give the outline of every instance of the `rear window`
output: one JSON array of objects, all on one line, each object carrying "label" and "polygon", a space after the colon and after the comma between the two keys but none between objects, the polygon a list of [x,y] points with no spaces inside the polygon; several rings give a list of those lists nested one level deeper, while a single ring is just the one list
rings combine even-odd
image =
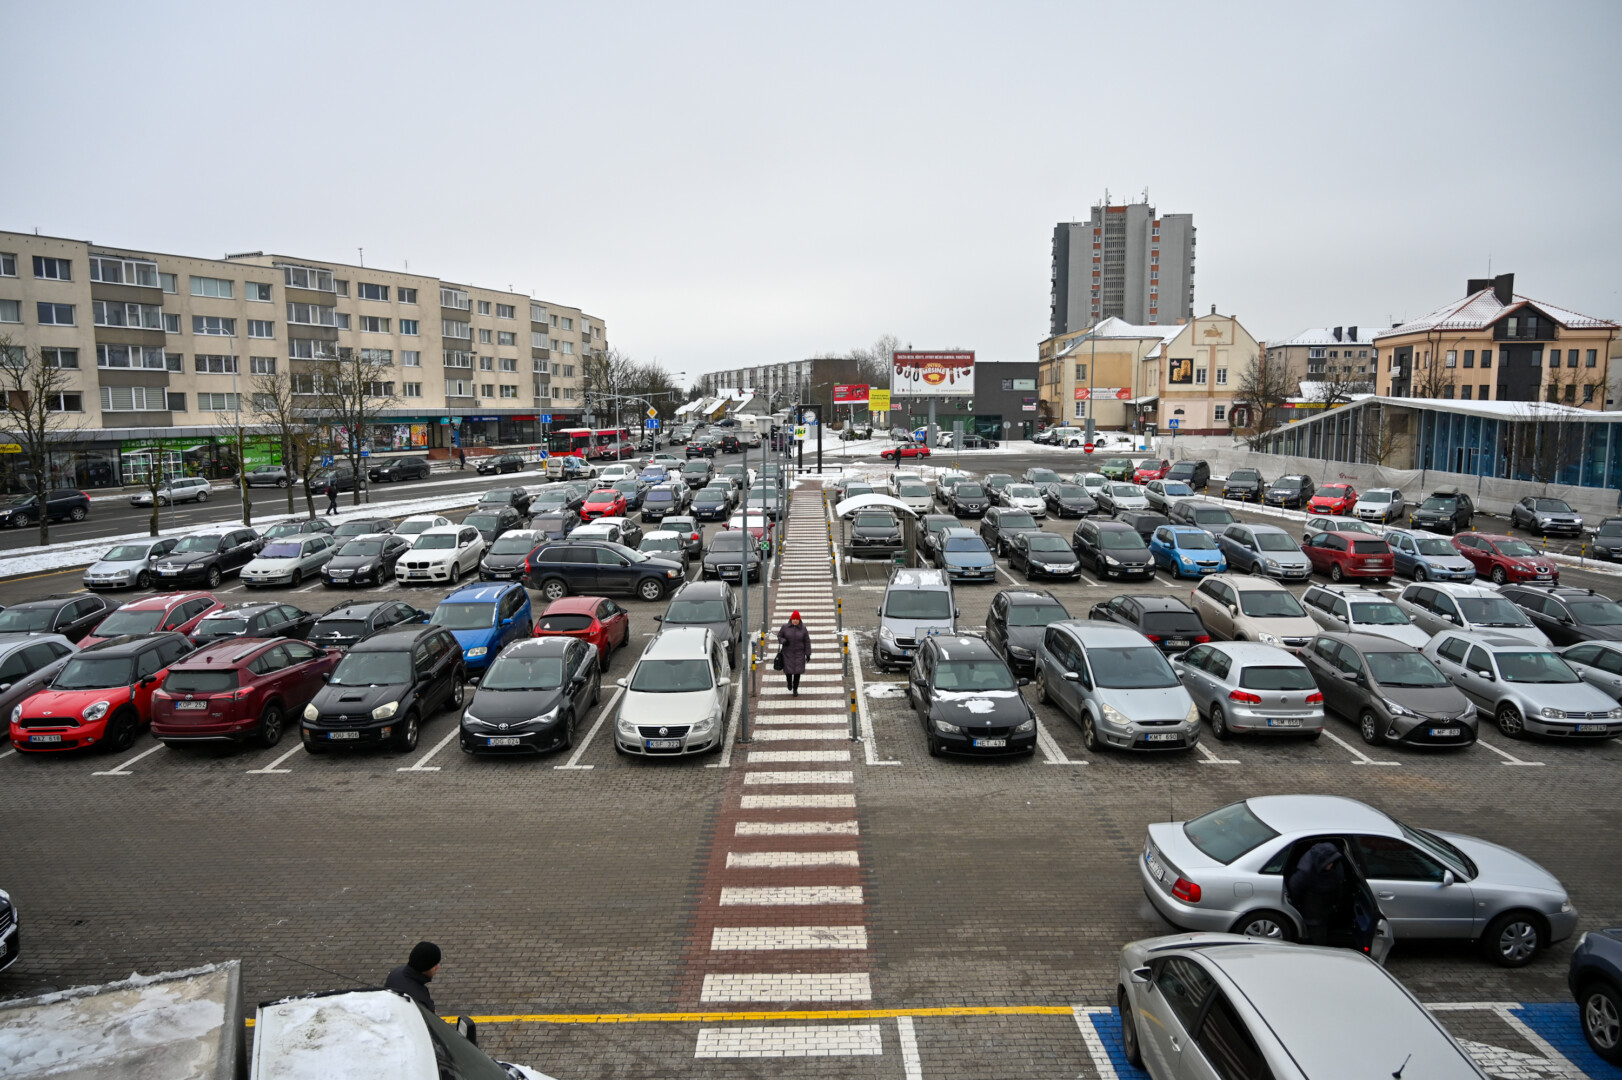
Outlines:
[{"label": "rear window", "polygon": [[1033,517],[1028,513],[1004,513],[999,520],[999,526],[1004,529],[1033,529],[1037,527]]},{"label": "rear window", "polygon": [[1309,672],[1302,666],[1275,666],[1271,667],[1247,667],[1242,671],[1239,684],[1242,688],[1277,691],[1315,690],[1315,683]]},{"label": "rear window", "polygon": [[1369,555],[1378,555],[1389,554],[1389,548],[1383,540],[1357,540],[1352,543],[1353,551],[1358,554]]},{"label": "rear window", "polygon": [[1251,812],[1246,804],[1241,801],[1185,823],[1184,833],[1193,845],[1204,854],[1226,865],[1279,835]]},{"label": "rear window", "polygon": [[237,672],[233,669],[190,670],[184,669],[171,669],[164,680],[163,689],[171,693],[216,693],[236,689],[239,685]]},{"label": "rear window", "polygon": [[1204,633],[1203,625],[1196,614],[1180,612],[1147,612],[1143,618],[1143,629],[1149,633],[1160,634],[1180,634],[1199,635]]}]

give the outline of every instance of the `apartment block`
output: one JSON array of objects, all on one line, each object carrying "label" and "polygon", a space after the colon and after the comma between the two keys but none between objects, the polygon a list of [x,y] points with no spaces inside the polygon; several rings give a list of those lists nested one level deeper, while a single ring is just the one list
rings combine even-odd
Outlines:
[{"label": "apartment block", "polygon": [[832,386],[839,384],[853,384],[861,381],[858,361],[847,358],[816,358],[775,363],[708,373],[699,376],[698,385],[705,397],[719,396],[726,390],[747,390],[763,398],[767,411],[774,411],[798,403],[832,403]]},{"label": "apartment block", "polygon": [[1307,329],[1286,340],[1266,342],[1264,356],[1269,370],[1283,370],[1292,392],[1311,399],[1313,385],[1328,383],[1340,386],[1357,386],[1372,392],[1376,362],[1375,329],[1352,325]]},{"label": "apartment block", "polygon": [[[53,481],[86,488],[138,482],[158,454],[189,472],[223,476],[235,466],[218,441],[223,426],[257,428],[252,385],[256,376],[287,373],[295,395],[315,394],[314,373],[319,360],[362,349],[387,374],[377,380],[380,422],[368,435],[372,453],[449,451],[452,446],[542,443],[548,428],[578,423],[584,410],[584,359],[608,345],[604,321],[574,307],[429,276],[300,257],[251,252],[215,259],[144,251],[55,237],[0,231],[0,342],[71,372],[59,407],[75,420],[73,438],[52,463]],[[274,447],[249,445],[248,454],[274,458]],[[0,483],[14,472],[0,453]]]},{"label": "apartment block", "polygon": [[1087,221],[1056,224],[1053,234],[1049,336],[1059,336],[1079,331],[1112,317],[1135,325],[1173,325],[1192,316],[1194,292],[1195,230],[1191,214],[1161,214],[1146,202],[1112,205],[1107,202],[1093,206]]}]

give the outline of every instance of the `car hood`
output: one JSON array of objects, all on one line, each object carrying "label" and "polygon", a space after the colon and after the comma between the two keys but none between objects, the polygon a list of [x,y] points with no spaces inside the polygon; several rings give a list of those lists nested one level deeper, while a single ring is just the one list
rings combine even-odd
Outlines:
[{"label": "car hood", "polygon": [[620,719],[635,725],[664,726],[692,725],[716,715],[719,709],[718,694],[713,690],[688,693],[643,693],[626,690],[620,708]]},{"label": "car hood", "polygon": [[339,686],[328,684],[318,691],[312,702],[323,714],[329,714],[369,718],[372,710],[386,703],[399,700],[411,691],[411,683],[374,686]]},{"label": "car hood", "polygon": [[1423,648],[1431,639],[1431,635],[1414,625],[1374,625],[1358,624],[1353,627],[1354,632],[1367,634],[1400,642],[1411,646],[1416,650]]},{"label": "car hood", "polygon": [[972,497],[962,496],[954,496],[955,501],[958,505],[969,507],[984,508],[987,504],[987,499],[983,496]]},{"label": "car hood", "polygon": [[1046,503],[1044,499],[1037,497],[1014,497],[1009,500],[1010,505],[1014,508],[1031,511],[1046,509]]},{"label": "car hood", "polygon": [[952,633],[955,625],[951,619],[933,620],[914,620],[889,616],[881,616],[881,627],[890,629],[896,637],[921,639],[932,634],[947,634]]},{"label": "car hood", "polygon": [[993,726],[1002,727],[1017,725],[1030,719],[1030,711],[1017,690],[971,691],[936,690],[932,697],[930,713],[933,718],[955,724],[968,730]]},{"label": "car hood", "polygon": [[1440,556],[1418,555],[1416,560],[1429,567],[1455,572],[1474,571],[1474,565],[1461,555],[1446,555]]},{"label": "car hood", "polygon": [[458,557],[462,548],[450,548],[448,549],[409,549],[401,555],[402,560],[422,561],[430,563],[442,563],[449,562]]},{"label": "car hood", "polygon": [[1148,509],[1148,501],[1146,496],[1136,495],[1134,496],[1111,496],[1112,504],[1121,509]]},{"label": "car hood", "polygon": [[1100,558],[1113,558],[1123,565],[1132,566],[1140,566],[1152,564],[1152,555],[1146,547],[1142,549],[1099,549]]},{"label": "car hood", "polygon": [[1617,702],[1608,694],[1589,683],[1580,681],[1568,684],[1532,684],[1516,683],[1500,684],[1510,691],[1516,691],[1531,704],[1569,711],[1605,713],[1617,707]]},{"label": "car hood", "polygon": [[1056,499],[1057,503],[1065,508],[1090,509],[1096,508],[1096,501],[1090,498],[1072,497],[1062,497]]},{"label": "car hood", "polygon": [[1185,720],[1193,701],[1181,685],[1171,687],[1146,689],[1129,689],[1097,688],[1094,693],[1104,702],[1135,721],[1154,720]]},{"label": "car hood", "polygon": [[[341,647],[349,643],[359,640],[362,635],[353,634],[347,631],[335,634],[329,626],[323,626],[318,623],[308,633],[307,640],[310,644],[319,647]],[[344,620],[348,621],[360,621],[358,620]]]},{"label": "car hood", "polygon": [[1230,479],[1225,482],[1224,487],[1231,489],[1257,489],[1263,486],[1259,481],[1251,479]]},{"label": "car hood", "polygon": [[527,721],[557,707],[565,699],[564,687],[545,690],[477,690],[468,705],[464,716],[495,723]]},{"label": "car hood", "polygon": [[[706,552],[703,557],[703,564],[707,566],[724,565],[738,565],[746,559],[749,565],[754,565],[760,562],[759,552],[753,550],[749,550],[744,552],[726,551],[719,552],[713,551]],[[661,560],[671,567],[679,569],[680,563],[672,561]]]},{"label": "car hood", "polygon": [[1254,617],[1241,614],[1235,617],[1235,627],[1249,634],[1266,633],[1276,637],[1312,638],[1322,630],[1309,616],[1293,617]]},{"label": "car hood", "polygon": [[1166,549],[1171,553],[1177,556],[1199,564],[1210,564],[1223,561],[1223,553],[1218,549],[1185,549],[1177,547]]},{"label": "car hood", "polygon": [[95,562],[86,570],[86,574],[94,576],[111,575],[128,572],[137,572],[147,568],[148,561],[144,559],[125,562],[115,562],[103,560]]},{"label": "car hood", "polygon": [[1440,687],[1395,687],[1376,683],[1376,690],[1380,695],[1430,718],[1450,719],[1457,716],[1468,707],[1469,701],[1462,691],[1452,685]]},{"label": "car hood", "polygon": [[1554,563],[1546,557],[1511,557],[1501,556],[1506,562],[1524,570],[1542,574],[1552,573],[1554,569]]},{"label": "car hood", "polygon": [[1276,562],[1282,567],[1311,567],[1310,559],[1304,552],[1297,550],[1290,552],[1268,551],[1259,552],[1263,562]]},{"label": "car hood", "polygon": [[699,628],[708,629],[717,641],[729,642],[732,636],[731,623],[727,621],[707,622],[673,622],[667,620],[661,624],[661,629],[688,628]]},{"label": "car hood", "polygon": [[985,567],[993,565],[993,559],[989,553],[977,552],[943,551],[941,555],[942,561],[950,566],[963,567]]},{"label": "car hood", "polygon": [[1436,830],[1429,830],[1463,852],[1476,864],[1479,875],[1475,882],[1482,885],[1496,885],[1535,889],[1561,896],[1566,896],[1566,890],[1555,876],[1532,860],[1508,848],[1471,836]]},{"label": "car hood", "polygon": [[1470,628],[1472,632],[1477,632],[1508,637],[1534,645],[1545,647],[1552,647],[1552,641],[1540,630],[1534,626],[1491,626],[1479,624]]},{"label": "car hood", "polygon": [[523,565],[527,559],[527,553],[502,553],[500,554],[487,554],[484,559],[485,566],[489,568],[498,568],[502,569],[511,568]]},{"label": "car hood", "polygon": [[28,697],[23,706],[24,715],[31,717],[70,717],[78,722],[83,710],[94,702],[107,701],[115,706],[129,699],[130,689],[127,685],[107,688],[84,690],[46,690]]},{"label": "car hood", "polygon": [[161,567],[181,567],[199,564],[215,559],[219,556],[220,552],[190,552],[178,554],[173,553],[161,557],[156,564]]},{"label": "car hood", "polygon": [[1041,550],[1027,552],[1028,560],[1045,565],[1069,565],[1078,561],[1074,551],[1065,552]]},{"label": "car hood", "polygon": [[1456,511],[1450,508],[1428,508],[1420,507],[1413,512],[1413,517],[1419,520],[1448,520],[1455,516]]},{"label": "car hood", "polygon": [[1040,648],[1045,632],[1046,627],[1034,626],[1011,626],[1006,628],[1006,639],[1008,644],[1022,648],[1034,654]]},{"label": "car hood", "polygon": [[453,630],[452,635],[464,650],[482,646],[489,647],[497,637],[498,627],[486,627],[472,630]]},{"label": "car hood", "polygon": [[249,573],[258,572],[265,572],[274,573],[290,570],[302,564],[306,559],[314,556],[297,556],[293,557],[267,559],[260,557],[256,557],[248,563],[244,570]]},{"label": "car hood", "polygon": [[336,555],[328,561],[328,569],[352,569],[371,565],[382,560],[382,555],[368,555],[364,556],[358,555]]}]

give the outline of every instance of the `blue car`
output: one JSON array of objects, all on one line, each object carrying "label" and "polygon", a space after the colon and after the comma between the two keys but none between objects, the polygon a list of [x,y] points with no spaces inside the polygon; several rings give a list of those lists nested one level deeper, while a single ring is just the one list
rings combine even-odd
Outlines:
[{"label": "blue car", "polygon": [[1476,567],[1460,553],[1447,538],[1419,530],[1389,530],[1383,535],[1393,555],[1396,573],[1418,581],[1437,581],[1474,582]]},{"label": "blue car", "polygon": [[1177,577],[1197,577],[1224,572],[1227,568],[1227,563],[1216,541],[1211,534],[1200,528],[1179,526],[1163,526],[1156,529],[1149,543],[1149,551],[1157,567],[1165,569]]},{"label": "blue car", "polygon": [[952,581],[995,580],[996,571],[995,561],[985,542],[977,532],[964,528],[948,528],[942,532],[937,549],[936,563]]},{"label": "blue car", "polygon": [[533,629],[533,611],[527,590],[517,582],[467,585],[450,593],[436,607],[429,622],[450,630],[463,650],[465,666],[470,674],[482,672],[508,643],[531,636]]},{"label": "blue car", "polygon": [[669,479],[668,471],[663,466],[651,466],[643,470],[638,476],[638,480],[647,486],[654,486],[666,483]]}]

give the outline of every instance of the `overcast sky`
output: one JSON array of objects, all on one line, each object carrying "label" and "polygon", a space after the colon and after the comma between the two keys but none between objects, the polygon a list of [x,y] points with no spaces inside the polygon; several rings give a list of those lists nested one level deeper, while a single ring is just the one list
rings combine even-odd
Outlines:
[{"label": "overcast sky", "polygon": [[604,317],[614,346],[687,374],[847,349],[889,332],[918,347],[969,346],[987,360],[1033,359],[1048,326],[1051,228],[1103,199],[1149,198],[1163,212],[1193,212],[1198,234],[1195,310],[1231,312],[1262,339],[1336,323],[1370,325],[1420,314],[1462,294],[1466,277],[1513,270],[1518,291],[1594,315],[1620,317],[1622,100],[1614,74],[1622,4],[1192,4],[479,4],[475,3],[65,4],[0,0],[5,29],[6,167],[0,170],[0,227],[194,255],[260,249],[384,266],[528,292]]}]

